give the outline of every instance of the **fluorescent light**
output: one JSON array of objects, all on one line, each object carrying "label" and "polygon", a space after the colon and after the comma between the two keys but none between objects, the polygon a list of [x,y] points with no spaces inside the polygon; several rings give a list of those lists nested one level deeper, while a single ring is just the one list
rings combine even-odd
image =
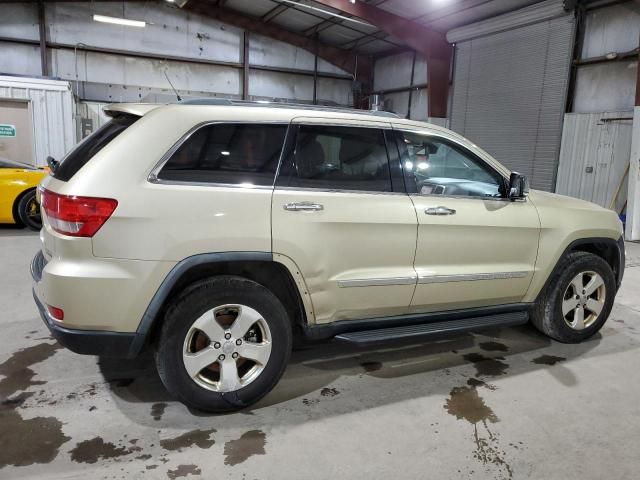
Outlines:
[{"label": "fluorescent light", "polygon": [[366,26],[372,27],[373,25],[369,23],[342,15],[323,9],[291,0],[277,0],[280,2],[289,4],[319,12],[347,21],[354,23],[360,24]]},{"label": "fluorescent light", "polygon": [[230,154],[230,152],[228,151],[221,151],[220,154],[224,156],[229,156]]},{"label": "fluorescent light", "polygon": [[138,27],[145,27],[147,22],[120,18],[93,14],[93,20],[98,22],[114,24],[129,26]]}]

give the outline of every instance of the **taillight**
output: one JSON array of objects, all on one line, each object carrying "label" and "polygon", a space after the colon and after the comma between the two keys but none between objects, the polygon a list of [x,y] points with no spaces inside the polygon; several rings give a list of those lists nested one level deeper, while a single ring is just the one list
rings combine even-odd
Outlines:
[{"label": "taillight", "polygon": [[62,195],[43,189],[41,193],[41,207],[45,212],[51,226],[56,232],[66,235],[77,237],[91,237],[97,232],[113,213],[118,204],[117,200],[105,198],[87,197]]}]

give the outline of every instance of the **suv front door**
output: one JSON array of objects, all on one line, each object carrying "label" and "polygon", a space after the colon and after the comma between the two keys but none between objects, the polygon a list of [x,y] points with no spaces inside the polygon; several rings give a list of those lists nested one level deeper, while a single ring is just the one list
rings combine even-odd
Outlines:
[{"label": "suv front door", "polygon": [[537,253],[540,225],[536,209],[527,199],[512,201],[505,198],[506,179],[488,163],[456,140],[441,133],[417,130],[396,132],[407,189],[414,204],[418,221],[418,233],[415,267],[419,279],[411,305],[411,312],[428,312],[489,306],[519,302],[524,297],[533,275]]},{"label": "suv front door", "polygon": [[[412,202],[404,190],[397,151],[389,123],[308,118],[298,118],[293,121],[273,194],[272,207],[272,235],[274,256],[285,256],[303,277],[305,294],[309,296],[315,323],[326,323],[338,320],[379,317],[407,313],[416,282],[416,275],[413,267],[417,222]],[[390,164],[387,146],[393,155]]]}]

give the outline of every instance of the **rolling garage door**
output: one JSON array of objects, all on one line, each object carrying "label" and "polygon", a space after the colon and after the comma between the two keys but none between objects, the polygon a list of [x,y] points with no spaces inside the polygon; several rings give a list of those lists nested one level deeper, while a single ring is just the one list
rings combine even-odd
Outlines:
[{"label": "rolling garage door", "polygon": [[496,18],[452,30],[447,35],[448,42],[456,43],[451,118],[451,128],[477,143],[510,169],[528,175],[532,188],[554,191],[570,69],[574,31],[574,16],[563,10],[561,1],[549,0]]}]

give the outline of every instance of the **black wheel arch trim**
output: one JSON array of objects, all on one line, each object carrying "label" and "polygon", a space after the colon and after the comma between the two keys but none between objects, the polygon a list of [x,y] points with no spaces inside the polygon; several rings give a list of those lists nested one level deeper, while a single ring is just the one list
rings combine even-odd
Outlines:
[{"label": "black wheel arch trim", "polygon": [[271,252],[251,251],[237,251],[233,252],[205,253],[191,256],[179,261],[166,276],[157,290],[142,317],[136,332],[135,340],[131,344],[129,355],[131,357],[138,355],[142,350],[145,344],[155,322],[161,310],[174,286],[179,282],[182,276],[194,267],[207,264],[222,263],[244,261],[257,261],[268,262],[273,261],[273,256]]},{"label": "black wheel arch trim", "polygon": [[562,259],[572,251],[580,251],[579,246],[603,244],[613,248],[617,253],[617,269],[613,269],[616,277],[616,290],[620,288],[625,268],[625,256],[626,256],[623,236],[619,236],[618,241],[608,237],[590,237],[582,238],[572,241],[563,251],[559,257],[553,269],[545,281],[543,286],[537,296],[536,302],[547,288],[551,280],[557,272]]}]

